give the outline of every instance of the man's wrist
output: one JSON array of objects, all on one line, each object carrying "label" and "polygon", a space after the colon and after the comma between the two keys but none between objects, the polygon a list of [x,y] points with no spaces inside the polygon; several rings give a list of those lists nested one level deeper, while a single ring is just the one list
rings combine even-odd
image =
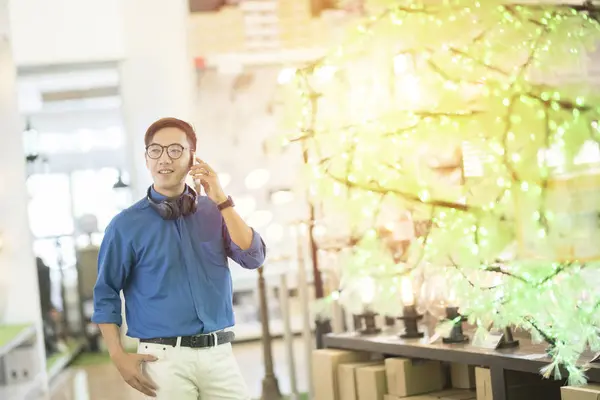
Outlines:
[{"label": "man's wrist", "polygon": [[230,198],[226,195],[224,194],[217,197],[215,202],[218,206],[219,205],[223,203],[229,199]]},{"label": "man's wrist", "polygon": [[113,349],[109,349],[109,355],[112,360],[116,359],[124,355],[126,352],[122,345],[120,345]]}]

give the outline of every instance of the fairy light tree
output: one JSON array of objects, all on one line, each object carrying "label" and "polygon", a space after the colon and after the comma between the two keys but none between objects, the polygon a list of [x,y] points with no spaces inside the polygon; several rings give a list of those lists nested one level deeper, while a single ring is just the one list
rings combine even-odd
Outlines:
[{"label": "fairy light tree", "polygon": [[[598,259],[600,255],[600,181],[599,120],[600,104],[585,76],[586,56],[600,38],[600,26],[586,10],[563,6],[521,6],[498,0],[396,0],[373,0],[365,4],[370,13],[349,36],[346,42],[315,63],[288,74],[286,120],[295,122],[295,134],[286,140],[302,146],[308,155],[306,180],[311,194],[331,212],[343,213],[352,232],[360,232],[362,237],[343,266],[342,302],[352,310],[357,309],[365,276],[375,281],[376,291],[371,306],[381,314],[399,313],[403,276],[412,277],[421,305],[454,297],[462,312],[483,331],[491,326],[515,325],[531,331],[534,339],[549,342],[554,362],[542,372],[558,375],[558,365],[565,366],[572,384],[585,382],[584,370],[575,363],[584,349],[599,350],[600,302]],[[396,233],[399,216],[405,211],[427,228],[399,258],[388,250],[393,247],[382,232]],[[571,81],[556,73],[575,70]]]}]

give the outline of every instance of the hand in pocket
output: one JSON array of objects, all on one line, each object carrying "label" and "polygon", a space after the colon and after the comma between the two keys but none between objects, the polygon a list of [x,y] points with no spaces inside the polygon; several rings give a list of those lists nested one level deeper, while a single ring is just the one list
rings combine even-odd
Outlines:
[{"label": "hand in pocket", "polygon": [[144,394],[151,397],[156,397],[156,393],[157,387],[155,383],[143,373],[143,369],[142,367],[144,363],[157,361],[159,359],[153,355],[139,354],[131,354],[125,352],[113,358],[113,361],[126,383],[135,389]]}]

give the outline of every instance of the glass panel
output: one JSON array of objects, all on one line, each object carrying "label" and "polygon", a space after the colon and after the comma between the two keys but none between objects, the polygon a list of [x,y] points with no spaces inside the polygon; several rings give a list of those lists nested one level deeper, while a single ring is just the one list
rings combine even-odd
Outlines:
[{"label": "glass panel", "polygon": [[74,205],[73,210],[76,220],[84,215],[94,215],[98,221],[98,230],[102,233],[112,218],[124,207],[122,197],[122,191],[126,194],[130,193],[130,189],[126,188],[115,190],[112,186],[117,182],[118,174],[118,170],[111,168],[106,168],[98,170],[85,170],[75,171],[72,173],[73,199]]},{"label": "glass panel", "polygon": [[63,282],[68,286],[73,286],[77,278],[73,273],[75,262],[75,251],[73,238],[69,236],[64,236],[60,238],[44,239],[38,239],[34,241],[34,253],[41,258],[44,262],[51,270],[51,298],[52,302],[57,309],[62,310],[64,305],[61,292],[61,286]]},{"label": "glass panel", "polygon": [[63,236],[59,238],[45,239],[39,239],[34,241],[34,250],[36,255],[39,256],[50,269],[51,293],[51,302],[58,311],[62,313],[62,317],[67,325],[68,329],[71,333],[79,331],[81,322],[79,313],[78,292],[77,288],[78,280],[76,265],[75,242],[72,236]]},{"label": "glass panel", "polygon": [[30,197],[29,208],[29,212],[30,224],[32,232],[35,237],[48,237],[64,235],[72,233],[74,228],[71,212],[71,205],[69,181],[68,175],[64,174],[34,174],[29,177],[27,181],[27,185]]},{"label": "glass panel", "polygon": [[73,242],[71,237],[64,237],[59,239],[55,238],[38,239],[34,241],[34,251],[37,257],[38,256],[52,269],[58,270],[62,264],[63,269],[64,268],[75,264],[75,257],[74,248],[70,248]]}]

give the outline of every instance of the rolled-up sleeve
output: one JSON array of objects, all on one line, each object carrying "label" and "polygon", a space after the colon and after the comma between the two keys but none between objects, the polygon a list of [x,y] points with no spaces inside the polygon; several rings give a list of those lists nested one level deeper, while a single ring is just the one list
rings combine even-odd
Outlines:
[{"label": "rolled-up sleeve", "polygon": [[122,325],[122,306],[120,292],[123,288],[132,266],[134,259],[133,252],[130,241],[124,240],[123,236],[116,227],[114,219],[106,229],[104,238],[100,247],[98,259],[98,275],[94,290],[94,312],[92,318],[92,322],[99,324],[111,324]]},{"label": "rolled-up sleeve", "polygon": [[244,250],[239,247],[231,238],[226,226],[223,222],[223,234],[228,257],[229,257],[245,269],[256,269],[263,265],[266,255],[266,246],[262,238],[259,233],[252,229],[252,235],[253,235],[250,247]]}]

